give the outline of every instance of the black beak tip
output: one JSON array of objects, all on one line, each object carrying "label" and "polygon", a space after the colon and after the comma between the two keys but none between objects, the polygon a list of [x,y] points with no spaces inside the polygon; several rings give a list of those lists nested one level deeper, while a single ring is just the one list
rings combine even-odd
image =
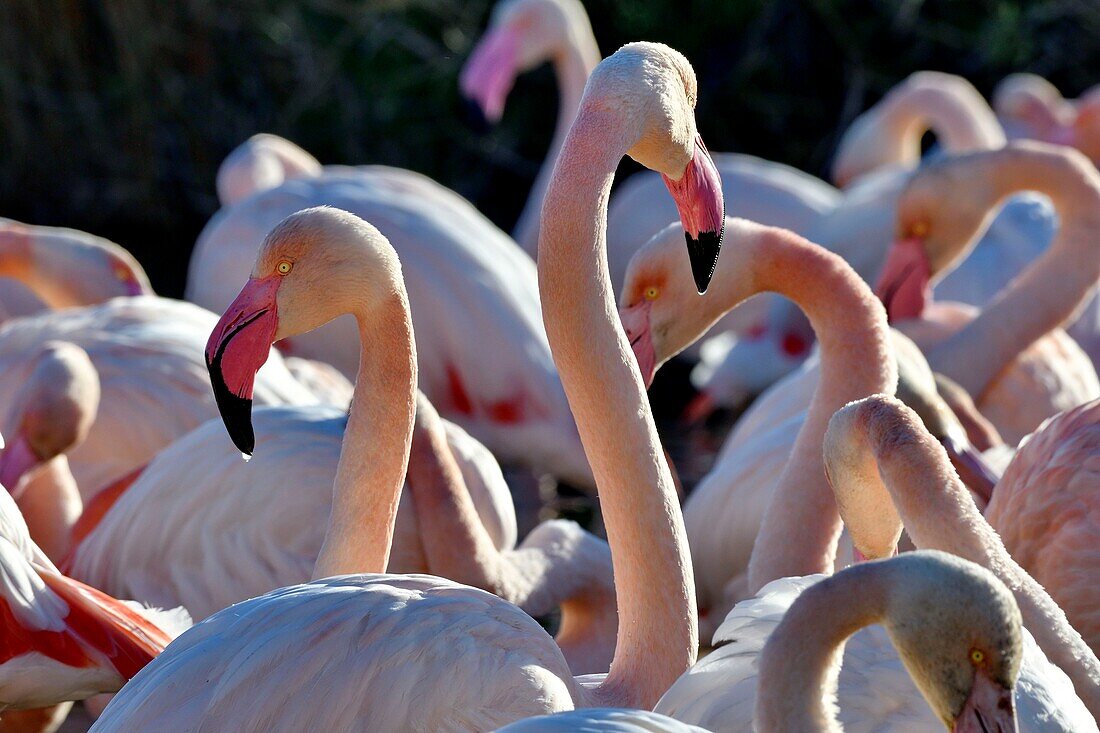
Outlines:
[{"label": "black beak tip", "polygon": [[463,96],[461,99],[461,108],[460,115],[465,124],[477,135],[485,135],[489,133],[493,126],[485,116],[480,106],[474,99]]},{"label": "black beak tip", "polygon": [[251,420],[252,400],[241,397],[231,392],[222,377],[220,369],[216,363],[208,365],[215,400],[224,424],[233,443],[244,455],[251,457],[255,447],[255,437]]},{"label": "black beak tip", "polygon": [[718,232],[700,232],[698,238],[694,238],[688,234],[685,235],[692,272],[699,294],[705,293],[709,286],[719,256],[724,229],[724,225],[722,230]]}]

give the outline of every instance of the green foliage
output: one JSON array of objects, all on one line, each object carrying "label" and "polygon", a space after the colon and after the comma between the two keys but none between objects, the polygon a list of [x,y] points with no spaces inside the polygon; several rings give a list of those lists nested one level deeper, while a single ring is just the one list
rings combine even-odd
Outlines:
[{"label": "green foliage", "polygon": [[[520,79],[500,126],[482,137],[461,121],[456,75],[488,16],[488,0],[179,0],[170,3],[153,0],[4,0],[0,10],[0,214],[35,222],[73,226],[111,237],[139,255],[162,293],[179,294],[190,245],[216,205],[212,180],[225,153],[254,132],[269,131],[291,138],[327,162],[392,164],[421,171],[462,193],[505,228],[511,227],[550,139],[556,100],[553,78],[546,68]],[[912,71],[929,68],[964,74],[986,93],[1008,72],[1028,70],[1045,75],[1071,96],[1100,80],[1100,5],[1096,0],[920,0],[786,2],[777,0],[589,0],[587,7],[604,53],[632,39],[661,40],[685,52],[701,79],[698,118],[711,149],[750,152],[823,174],[839,134],[852,117]]]}]

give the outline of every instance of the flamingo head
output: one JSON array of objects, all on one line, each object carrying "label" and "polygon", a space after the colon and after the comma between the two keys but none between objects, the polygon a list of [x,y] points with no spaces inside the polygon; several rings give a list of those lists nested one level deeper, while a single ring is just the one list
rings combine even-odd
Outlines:
[{"label": "flamingo head", "polygon": [[247,458],[255,448],[251,411],[256,375],[269,358],[272,344],[285,338],[313,330],[345,313],[361,313],[388,298],[406,297],[403,291],[395,294],[392,282],[400,277],[400,265],[392,248],[377,229],[350,213],[329,207],[316,207],[297,212],[276,225],[260,247],[251,276],[215,326],[207,342],[205,357],[217,405],[233,442]]},{"label": "flamingo head", "polygon": [[97,414],[100,397],[100,384],[97,372],[86,352],[71,342],[48,342],[34,358],[34,365],[17,410],[18,423],[12,438],[0,453],[0,482],[15,498],[19,498],[39,467],[79,445],[88,434]]},{"label": "flamingo head", "polygon": [[475,103],[487,122],[496,124],[501,118],[507,97],[518,75],[554,58],[570,40],[570,35],[590,26],[583,7],[578,0],[503,0],[494,8],[489,27],[472,52],[460,75],[460,89],[465,97]]}]

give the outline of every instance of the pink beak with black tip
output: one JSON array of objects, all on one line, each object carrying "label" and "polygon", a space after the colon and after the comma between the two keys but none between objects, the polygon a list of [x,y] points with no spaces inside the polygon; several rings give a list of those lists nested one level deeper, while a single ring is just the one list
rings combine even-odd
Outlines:
[{"label": "pink beak with black tip", "polygon": [[1012,690],[992,680],[983,669],[977,667],[970,694],[952,727],[952,733],[1018,733],[1017,722]]},{"label": "pink beak with black tip", "polygon": [[699,294],[705,293],[712,278],[719,254],[724,230],[724,201],[720,176],[702,139],[697,134],[693,156],[678,182],[662,175],[664,181],[675,201],[684,230],[693,277]]},{"label": "pink beak with black tip", "polygon": [[920,317],[931,298],[931,267],[920,238],[912,237],[895,241],[890,250],[874,291],[886,308],[889,323]]},{"label": "pink beak with black tip", "polygon": [[281,281],[280,276],[272,275],[262,278],[250,278],[213,330],[207,344],[205,355],[214,394],[222,419],[233,442],[244,455],[251,456],[256,445],[251,420],[251,413],[255,376],[268,358],[278,324],[276,294]]},{"label": "pink beak with black tip", "polygon": [[460,74],[460,88],[464,96],[476,102],[487,123],[497,123],[501,118],[507,96],[512,87],[518,71],[518,57],[519,35],[515,29],[507,26],[491,28],[477,45]]},{"label": "pink beak with black tip", "polygon": [[656,369],[656,357],[650,327],[650,313],[652,301],[644,300],[632,306],[620,308],[620,320],[637,362],[644,383],[647,389],[652,383]]}]

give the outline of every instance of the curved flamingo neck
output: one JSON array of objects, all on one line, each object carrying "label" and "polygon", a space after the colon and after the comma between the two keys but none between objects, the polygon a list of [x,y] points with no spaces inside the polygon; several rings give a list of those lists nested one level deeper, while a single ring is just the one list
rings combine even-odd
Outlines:
[{"label": "curved flamingo neck", "polygon": [[899,157],[897,162],[912,164],[920,159],[921,138],[928,130],[934,133],[942,148],[950,152],[990,149],[1001,147],[1007,142],[1004,133],[992,112],[981,99],[967,100],[966,90],[955,90],[939,84],[923,83],[902,94],[884,110],[883,123],[896,131]]},{"label": "curved flamingo neck", "polygon": [[420,539],[430,573],[487,590],[496,588],[500,554],[482,523],[467,489],[460,469],[450,449],[441,419],[427,399],[422,396],[418,399],[406,484],[416,510]]},{"label": "curved flamingo neck", "polygon": [[[872,563],[852,567],[842,575],[822,580],[804,591],[786,613],[768,641],[760,658],[760,670],[754,714],[755,731],[799,731],[807,733],[840,733],[842,729],[835,717],[835,701],[840,660],[844,642],[861,628],[880,622],[887,616],[889,589],[895,575],[888,564]],[[853,595],[858,595],[859,602],[852,602]]]},{"label": "curved flamingo neck", "polygon": [[530,191],[523,210],[514,228],[514,237],[523,249],[534,256],[538,249],[541,211],[547,188],[560,151],[579,108],[588,77],[600,60],[600,53],[587,17],[574,18],[565,41],[551,59],[559,90],[559,102],[555,131],[548,151]]},{"label": "curved flamingo neck", "polygon": [[1084,158],[1076,161],[1060,153],[1034,149],[1005,151],[974,162],[966,170],[975,177],[976,190],[986,189],[991,208],[1018,191],[1033,190],[1050,196],[1061,222],[1051,246],[993,299],[969,325],[928,352],[928,361],[934,370],[949,376],[971,394],[979,397],[1003,369],[1031,344],[1067,321],[1080,309],[1100,278],[1100,249],[1095,242],[1095,232],[1100,226],[1100,176]]},{"label": "curved flamingo neck", "polygon": [[599,492],[614,567],[619,623],[615,655],[605,682],[592,692],[600,704],[651,708],[672,683],[695,662],[698,638],[697,613],[692,572],[683,520],[672,477],[660,443],[638,368],[617,316],[606,259],[606,215],[612,181],[618,161],[642,135],[621,112],[596,105],[582,108],[564,144],[543,207],[538,264],[542,308],[549,341]]},{"label": "curved flamingo neck", "polygon": [[[988,568],[1011,590],[1017,601],[1026,627],[1047,656],[1072,679],[1076,692],[1096,718],[1100,712],[1100,662],[1046,591],[1011,558],[998,536],[980,514],[965,487],[956,474],[943,447],[923,427],[915,413],[894,400],[874,400],[860,405],[837,426],[846,449],[844,460],[830,462],[830,474],[840,495],[847,494],[853,500],[880,504],[888,495],[914,544],[921,549],[937,549],[954,554]],[[861,470],[861,464],[877,466],[877,470]]]},{"label": "curved flamingo neck", "polygon": [[831,571],[841,528],[840,516],[826,478],[821,449],[823,435],[832,414],[848,402],[872,394],[895,391],[898,370],[889,343],[885,312],[868,287],[840,257],[785,230],[763,228],[742,247],[733,248],[739,263],[726,262],[726,267],[742,266],[748,274],[749,285],[727,303],[729,307],[758,292],[771,291],[788,297],[807,314],[820,346],[820,374],[817,387],[783,473],[779,479],[755,543],[749,565],[750,593],[777,578]]},{"label": "curved flamingo neck", "polygon": [[407,295],[398,269],[392,290],[367,312],[356,313],[361,339],[360,362],[334,484],[331,514],[323,545],[314,568],[313,579],[348,573],[383,573],[387,566],[401,490],[406,472],[411,440],[417,379],[415,347]]}]

